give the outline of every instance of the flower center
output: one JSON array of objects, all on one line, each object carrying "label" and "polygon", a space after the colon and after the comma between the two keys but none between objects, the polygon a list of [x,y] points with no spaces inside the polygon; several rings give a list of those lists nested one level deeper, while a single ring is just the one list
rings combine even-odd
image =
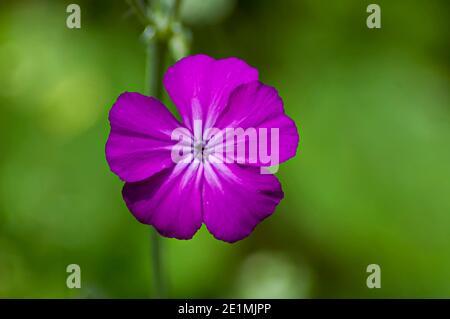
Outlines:
[{"label": "flower center", "polygon": [[193,148],[194,158],[197,158],[203,162],[207,156],[207,142],[203,141],[195,142]]}]

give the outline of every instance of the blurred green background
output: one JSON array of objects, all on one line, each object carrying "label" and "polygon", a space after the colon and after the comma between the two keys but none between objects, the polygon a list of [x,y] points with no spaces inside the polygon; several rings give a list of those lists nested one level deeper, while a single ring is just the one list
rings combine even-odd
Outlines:
[{"label": "blurred green background", "polygon": [[[344,1],[288,0],[276,1],[186,0],[182,5],[182,18],[193,34],[191,53],[204,53],[218,58],[238,56],[259,69],[262,81],[277,87],[285,102],[286,112],[295,120],[301,131],[301,146],[297,157],[282,165],[278,174],[286,195],[273,216],[260,224],[249,238],[232,245],[214,239],[203,227],[191,241],[163,240],[165,263],[170,282],[170,297],[238,297],[311,298],[450,297],[450,188],[449,1],[376,1],[381,7],[382,29],[371,30],[366,27],[366,7],[371,1],[349,0]],[[108,110],[122,91],[144,91],[145,52],[140,36],[143,29],[124,1],[75,1],[82,7],[81,30],[66,28],[66,6],[73,1],[35,1],[1,1],[0,9],[0,297],[57,297],[61,298],[118,297],[152,297],[149,227],[139,224],[127,210],[120,195],[122,184],[109,170],[104,154],[104,146],[109,131]],[[82,289],[66,288],[66,265],[78,263],[82,271]],[[381,266],[381,289],[368,289],[366,267],[373,262]]]}]

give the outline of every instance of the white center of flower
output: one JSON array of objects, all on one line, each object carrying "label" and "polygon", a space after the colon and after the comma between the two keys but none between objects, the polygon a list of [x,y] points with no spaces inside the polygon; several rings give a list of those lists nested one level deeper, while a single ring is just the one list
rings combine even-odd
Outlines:
[{"label": "white center of flower", "polygon": [[209,149],[207,145],[209,141],[205,141],[201,140],[203,141],[193,142],[193,147],[192,152],[194,156],[194,158],[196,158],[203,162],[204,161],[208,159],[209,153]]}]

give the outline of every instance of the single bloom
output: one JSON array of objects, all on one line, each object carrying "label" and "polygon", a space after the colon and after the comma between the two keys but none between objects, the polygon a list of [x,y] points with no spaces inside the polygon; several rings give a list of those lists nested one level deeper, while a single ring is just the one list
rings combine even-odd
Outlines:
[{"label": "single bloom", "polygon": [[[139,222],[151,225],[163,236],[181,239],[191,239],[203,223],[215,238],[228,242],[235,242],[248,236],[261,221],[272,214],[284,195],[280,183],[273,174],[264,174],[264,167],[269,166],[264,154],[276,155],[276,162],[269,165],[281,163],[295,156],[299,140],[296,124],[284,112],[282,100],[275,89],[258,81],[258,71],[238,58],[214,59],[205,55],[195,55],[181,59],[168,69],[163,80],[164,87],[180,114],[181,122],[177,120],[163,104],[155,98],[129,92],[121,94],[110,110],[109,117],[111,129],[106,145],[106,158],[112,171],[125,182],[122,193],[126,205]],[[174,154],[178,154],[184,160],[174,161]],[[174,131],[178,133],[174,139]]]}]

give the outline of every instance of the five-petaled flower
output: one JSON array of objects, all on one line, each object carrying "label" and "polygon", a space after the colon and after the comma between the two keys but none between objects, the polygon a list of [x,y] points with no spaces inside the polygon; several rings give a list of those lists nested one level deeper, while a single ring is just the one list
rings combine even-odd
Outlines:
[{"label": "five-petaled flower", "polygon": [[[209,137],[205,138],[204,131],[212,127],[222,130],[231,127],[266,129],[276,128],[279,133],[278,162],[284,162],[295,155],[299,140],[297,129],[294,122],[284,112],[283,103],[276,90],[258,81],[258,71],[237,58],[230,58],[218,60],[204,55],[196,55],[181,59],[167,70],[163,80],[164,87],[181,115],[182,123],[177,120],[159,100],[136,93],[125,92],[118,97],[109,114],[111,129],[106,146],[106,157],[112,171],[125,182],[122,193],[126,205],[139,222],[154,226],[161,235],[180,239],[190,239],[204,223],[209,231],[218,239],[229,242],[235,242],[248,236],[259,222],[272,214],[284,195],[279,181],[273,174],[261,174],[260,169],[264,165],[261,161],[215,162],[202,159],[188,162],[173,162],[172,151],[178,141],[170,137],[175,130],[183,128],[190,133],[192,151],[203,152],[208,146]],[[203,123],[200,141],[194,135],[196,121]]]}]

